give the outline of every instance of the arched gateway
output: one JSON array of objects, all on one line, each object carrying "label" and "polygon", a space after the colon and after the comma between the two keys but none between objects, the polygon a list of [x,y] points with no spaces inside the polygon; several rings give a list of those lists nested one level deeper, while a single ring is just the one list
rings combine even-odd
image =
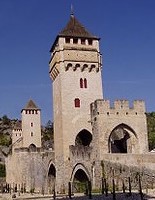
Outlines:
[{"label": "arched gateway", "polygon": [[55,166],[52,164],[51,163],[48,171],[48,191],[50,194],[54,191],[52,190],[55,190],[55,186],[56,172]]},{"label": "arched gateway", "polygon": [[72,184],[72,191],[75,192],[82,192],[86,191],[86,190],[88,186],[88,181],[90,180],[90,176],[88,171],[83,164],[79,163],[73,168],[73,170],[71,175],[71,179],[70,180]]},{"label": "arched gateway", "polygon": [[132,152],[134,148],[135,143],[136,145],[137,136],[133,129],[127,125],[122,123],[114,128],[111,133],[109,137],[108,148],[109,146],[109,153],[132,153]]}]

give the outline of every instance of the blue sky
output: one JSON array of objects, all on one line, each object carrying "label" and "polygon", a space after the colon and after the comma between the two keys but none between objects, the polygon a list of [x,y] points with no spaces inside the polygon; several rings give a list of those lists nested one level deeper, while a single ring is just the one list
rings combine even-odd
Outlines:
[{"label": "blue sky", "polygon": [[100,37],[100,49],[103,56],[103,91],[105,99],[115,100],[116,99],[127,99],[131,102],[136,99],[145,100],[146,104],[147,112],[155,111],[155,92],[154,88],[155,84],[155,0],[71,0],[0,0],[0,92],[0,116],[6,115],[11,118],[21,118],[21,110],[30,98],[34,100],[38,106],[42,111],[42,123],[45,124],[49,119],[52,120],[52,83],[49,77],[49,68],[48,63],[50,59],[50,55],[49,51],[51,46],[54,41],[56,36],[69,20],[71,4],[73,4],[75,17],[92,33]]}]

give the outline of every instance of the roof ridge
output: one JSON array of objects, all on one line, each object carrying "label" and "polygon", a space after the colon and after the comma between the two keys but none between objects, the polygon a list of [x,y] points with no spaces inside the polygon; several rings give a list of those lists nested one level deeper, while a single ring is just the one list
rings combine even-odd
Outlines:
[{"label": "roof ridge", "polygon": [[26,105],[24,109],[26,110],[29,109],[35,109],[35,110],[39,109],[36,105],[32,99],[30,99]]}]

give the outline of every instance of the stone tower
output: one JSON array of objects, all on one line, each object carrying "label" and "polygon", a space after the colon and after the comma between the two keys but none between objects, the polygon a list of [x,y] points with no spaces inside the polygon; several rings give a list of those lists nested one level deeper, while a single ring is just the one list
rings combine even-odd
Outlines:
[{"label": "stone tower", "polygon": [[[81,139],[83,144],[86,140],[82,137],[90,137],[90,141],[92,139],[89,133],[92,133],[91,125],[90,120],[90,105],[94,100],[103,98],[102,89],[101,69],[102,65],[102,60],[99,48],[99,38],[93,35],[85,29],[85,27],[77,20],[72,13],[69,21],[65,27],[57,36],[50,50],[51,54],[50,67],[50,76],[53,81],[53,92],[54,126],[55,162],[56,168],[60,168],[57,171],[57,184],[61,185],[61,180],[65,175],[65,165],[67,165],[67,161],[70,160],[69,151],[69,146],[73,145]],[[79,137],[76,136],[79,134]]]},{"label": "stone tower", "polygon": [[30,146],[40,148],[41,146],[41,123],[40,114],[40,110],[35,104],[32,100],[29,100],[27,104],[24,109],[23,108],[21,112],[22,116],[22,131],[23,143],[23,147],[25,148]]}]

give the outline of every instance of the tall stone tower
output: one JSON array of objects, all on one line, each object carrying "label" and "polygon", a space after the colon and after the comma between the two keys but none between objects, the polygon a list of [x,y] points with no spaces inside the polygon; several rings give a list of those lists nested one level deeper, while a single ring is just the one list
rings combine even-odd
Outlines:
[{"label": "tall stone tower", "polygon": [[23,108],[21,112],[22,116],[22,129],[23,143],[23,147],[29,147],[31,145],[35,147],[41,148],[41,123],[40,114],[40,110],[35,104],[32,100],[29,100],[27,104],[24,109]]},{"label": "tall stone tower", "polygon": [[69,146],[75,145],[77,136],[80,132],[80,137],[87,137],[87,132],[92,133],[91,125],[90,120],[90,105],[94,100],[103,98],[102,89],[101,69],[102,65],[102,60],[99,48],[99,38],[93,35],[85,29],[85,27],[77,20],[72,13],[69,21],[65,27],[57,36],[50,50],[51,54],[50,67],[50,76],[53,81],[53,87],[54,131],[55,159],[55,164],[57,169],[57,182],[60,186],[62,177],[64,177],[66,172],[65,169],[65,165],[67,165],[67,161],[70,160],[69,153]]}]

